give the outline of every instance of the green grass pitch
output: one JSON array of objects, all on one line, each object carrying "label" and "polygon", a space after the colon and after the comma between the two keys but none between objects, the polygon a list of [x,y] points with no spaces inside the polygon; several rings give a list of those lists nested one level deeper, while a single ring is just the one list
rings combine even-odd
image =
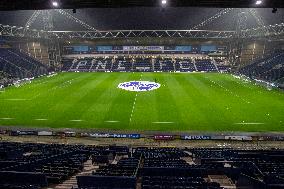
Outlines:
[{"label": "green grass pitch", "polygon": [[[277,90],[269,91],[262,87],[247,83],[228,74],[208,73],[194,73],[190,74],[174,73],[61,73],[53,77],[43,77],[21,87],[9,87],[0,93],[0,125],[4,126],[66,128],[82,128],[139,131],[148,131],[152,130],[165,131],[256,131],[284,131],[284,93]],[[146,92],[131,92],[117,88],[118,84],[122,82],[140,80],[151,81],[157,80],[161,85],[159,89]]]}]

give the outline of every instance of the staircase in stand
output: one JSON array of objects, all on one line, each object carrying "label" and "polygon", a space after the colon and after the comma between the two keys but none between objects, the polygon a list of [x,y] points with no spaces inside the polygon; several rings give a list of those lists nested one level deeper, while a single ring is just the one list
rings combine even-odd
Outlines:
[{"label": "staircase in stand", "polygon": [[217,71],[219,72],[219,70],[215,60],[213,59],[211,62],[213,63]]},{"label": "staircase in stand", "polygon": [[193,58],[192,62],[196,71],[198,71],[196,64],[195,58],[194,60]]},{"label": "staircase in stand", "polygon": [[100,167],[92,165],[92,160],[90,159],[86,161],[83,166],[84,166],[83,170],[77,174],[71,177],[67,180],[62,183],[57,185],[58,186],[53,187],[49,187],[49,189],[68,189],[77,188],[77,182],[76,177],[82,175],[91,175],[93,171],[99,168]]}]

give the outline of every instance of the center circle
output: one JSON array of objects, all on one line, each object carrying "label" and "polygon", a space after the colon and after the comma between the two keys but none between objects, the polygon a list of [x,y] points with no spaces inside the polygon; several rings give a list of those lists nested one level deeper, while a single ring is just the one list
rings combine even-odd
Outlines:
[{"label": "center circle", "polygon": [[127,82],[119,83],[118,88],[129,91],[141,92],[150,91],[157,89],[161,86],[159,83],[147,81],[131,81]]}]

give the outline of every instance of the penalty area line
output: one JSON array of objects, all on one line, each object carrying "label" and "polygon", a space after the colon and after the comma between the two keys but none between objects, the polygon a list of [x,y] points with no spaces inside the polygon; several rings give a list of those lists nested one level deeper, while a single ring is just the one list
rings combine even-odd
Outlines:
[{"label": "penalty area line", "polygon": [[75,122],[82,122],[84,120],[70,120],[68,121]]}]

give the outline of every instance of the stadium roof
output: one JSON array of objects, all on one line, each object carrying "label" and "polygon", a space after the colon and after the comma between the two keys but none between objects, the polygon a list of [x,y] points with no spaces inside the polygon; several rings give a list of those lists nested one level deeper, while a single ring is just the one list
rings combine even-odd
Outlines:
[{"label": "stadium roof", "polygon": [[[30,10],[47,9],[54,8],[52,4],[53,1],[58,2],[59,7],[64,9],[87,8],[98,8],[102,7],[106,8],[115,7],[131,7],[136,6],[140,7],[143,6],[150,7],[157,6],[161,6],[161,0],[95,0],[34,0],[1,0],[0,5],[0,10]],[[256,5],[256,0],[167,0],[167,6],[176,7],[196,6],[201,7],[229,7],[234,8],[245,7],[249,8],[250,7],[275,8],[284,8],[284,0],[263,0],[261,4]]]}]

